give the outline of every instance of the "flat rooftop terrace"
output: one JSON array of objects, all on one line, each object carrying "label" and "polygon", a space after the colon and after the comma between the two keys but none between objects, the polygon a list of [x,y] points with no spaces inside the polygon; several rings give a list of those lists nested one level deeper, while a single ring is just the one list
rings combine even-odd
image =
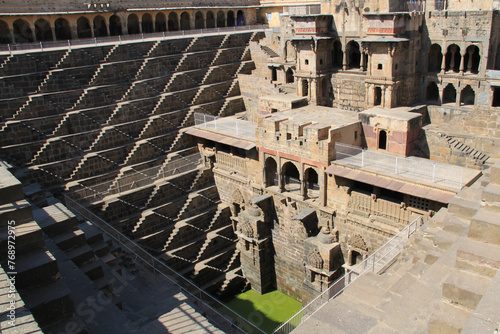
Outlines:
[{"label": "flat rooftop terrace", "polygon": [[337,143],[335,145],[335,159],[331,163],[335,165],[355,168],[361,171],[375,172],[377,174],[382,174],[392,177],[409,180],[415,183],[425,184],[429,186],[439,188],[456,192],[466,186],[470,185],[482,175],[481,171],[453,165],[437,162],[422,158],[416,157],[401,157],[390,154],[377,151],[366,150],[359,147]]},{"label": "flat rooftop terrace", "polygon": [[329,126],[333,128],[339,128],[359,122],[358,116],[357,112],[343,110],[335,108],[309,105],[299,108],[281,111],[265,118],[265,122],[272,121],[285,121],[290,124],[301,125],[311,123],[310,126],[321,127]]}]

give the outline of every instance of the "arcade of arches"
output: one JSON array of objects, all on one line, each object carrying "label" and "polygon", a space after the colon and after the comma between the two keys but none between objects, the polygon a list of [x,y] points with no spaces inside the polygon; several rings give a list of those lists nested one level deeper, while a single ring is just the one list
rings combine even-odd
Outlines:
[{"label": "arcade of arches", "polygon": [[228,10],[215,10],[211,10],[158,12],[154,13],[150,12],[122,13],[115,14],[111,13],[104,13],[92,15],[70,15],[63,17],[47,16],[28,23],[28,17],[15,19],[10,25],[6,19],[0,19],[0,43],[18,43],[75,39],[80,38],[89,38],[111,36],[126,34],[135,34],[211,28],[239,26],[246,25],[248,11],[242,9]]}]

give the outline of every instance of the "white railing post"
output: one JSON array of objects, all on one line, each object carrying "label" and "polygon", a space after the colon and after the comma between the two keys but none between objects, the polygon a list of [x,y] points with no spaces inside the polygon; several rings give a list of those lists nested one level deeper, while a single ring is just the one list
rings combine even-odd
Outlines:
[{"label": "white railing post", "polygon": [[361,161],[361,167],[364,167],[364,154],[365,150],[362,150]]},{"label": "white railing post", "polygon": [[398,168],[398,157],[396,157],[395,166],[395,173],[397,176]]},{"label": "white railing post", "polygon": [[435,181],[435,169],[436,165],[434,162],[433,166],[432,179],[433,184]]}]

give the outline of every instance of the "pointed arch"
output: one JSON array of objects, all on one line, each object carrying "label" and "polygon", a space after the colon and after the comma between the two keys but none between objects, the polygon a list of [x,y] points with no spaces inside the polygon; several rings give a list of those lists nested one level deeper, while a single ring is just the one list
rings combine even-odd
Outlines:
[{"label": "pointed arch", "polygon": [[127,19],[127,24],[128,34],[130,35],[134,34],[138,34],[140,33],[139,24],[139,20],[137,15],[135,14],[130,14]]},{"label": "pointed arch", "polygon": [[307,263],[312,267],[318,269],[323,269],[324,263],[324,261],[321,256],[318,250],[318,249],[315,248],[308,254],[307,259]]},{"label": "pointed arch", "polygon": [[107,30],[106,22],[102,16],[99,15],[95,17],[93,21],[94,35],[96,37],[103,37],[108,35]]},{"label": "pointed arch", "polygon": [[237,13],[236,24],[237,26],[241,26],[245,25],[245,18],[244,14],[242,10],[238,10]]},{"label": "pointed arch", "polygon": [[182,12],[180,18],[181,30],[189,30],[191,29],[190,22],[190,17],[189,13],[185,12]]},{"label": "pointed arch", "polygon": [[441,71],[442,61],[443,56],[441,46],[438,44],[432,44],[429,51],[428,58],[428,72],[431,73],[436,73]]},{"label": "pointed arch", "polygon": [[0,43],[5,44],[12,43],[10,35],[10,31],[9,27],[5,21],[1,20],[0,21]]},{"label": "pointed arch", "polygon": [[201,29],[205,28],[203,13],[201,11],[197,11],[195,14],[195,29]]},{"label": "pointed arch", "polygon": [[175,31],[179,30],[179,25],[177,13],[173,12],[171,12],[168,16],[168,31]]},{"label": "pointed arch", "polygon": [[89,20],[85,17],[81,16],[77,21],[77,34],[78,38],[90,38],[92,37],[92,33]]},{"label": "pointed arch", "polygon": [[475,93],[471,86],[467,84],[461,92],[460,97],[460,104],[463,105],[474,105],[475,103]]},{"label": "pointed arch", "polygon": [[234,12],[231,10],[230,9],[227,13],[227,27],[231,27],[235,26],[235,19]]},{"label": "pointed arch", "polygon": [[224,27],[227,25],[225,24],[226,20],[225,13],[221,10],[219,10],[217,14],[217,27]]},{"label": "pointed arch", "polygon": [[119,16],[115,14],[111,16],[109,20],[109,26],[110,36],[122,35],[122,29],[121,20]]},{"label": "pointed arch", "polygon": [[449,83],[445,88],[443,92],[442,103],[455,103],[456,101],[456,97],[457,93],[455,88],[453,84]]},{"label": "pointed arch", "polygon": [[13,24],[13,30],[15,42],[16,43],[33,42],[33,33],[31,28],[28,22],[22,19],[17,19]]},{"label": "pointed arch", "polygon": [[160,12],[156,14],[155,19],[155,31],[158,32],[163,32],[167,31],[166,20],[166,18],[164,14]]},{"label": "pointed arch", "polygon": [[206,15],[206,28],[215,28],[215,19],[214,15],[212,11],[208,11]]},{"label": "pointed arch", "polygon": [[142,32],[145,33],[153,33],[154,31],[153,20],[151,14],[147,13],[144,13],[142,17],[142,23],[141,21],[142,27]]},{"label": "pointed arch", "polygon": [[53,39],[52,32],[48,21],[44,19],[38,19],[35,23],[35,31],[36,39],[39,41],[52,41]]}]

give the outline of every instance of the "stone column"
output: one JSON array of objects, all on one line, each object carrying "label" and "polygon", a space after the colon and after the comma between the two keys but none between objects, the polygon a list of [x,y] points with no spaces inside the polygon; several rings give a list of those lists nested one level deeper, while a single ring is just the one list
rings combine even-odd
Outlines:
[{"label": "stone column", "polygon": [[35,42],[37,41],[35,29],[34,24],[32,28],[30,27],[32,30],[32,37],[34,42]]},{"label": "stone column", "polygon": [[459,70],[460,74],[464,75],[465,59],[465,53],[461,56],[461,60]]},{"label": "stone column", "polygon": [[283,192],[284,191],[283,187],[284,187],[283,181],[282,168],[281,158],[279,155],[277,158],[277,164],[278,182],[278,188],[279,192]]},{"label": "stone column", "polygon": [[443,74],[445,73],[446,63],[446,54],[444,54],[442,58],[441,71],[442,75]]},{"label": "stone column", "polygon": [[322,206],[326,206],[326,183],[327,185],[326,178],[327,178],[324,167],[321,167],[319,173],[318,177],[319,193],[319,205]]},{"label": "stone column", "polygon": [[381,107],[386,108],[385,97],[386,87],[384,86],[381,92]]},{"label": "stone column", "polygon": [[9,29],[9,33],[11,44],[14,43],[16,43],[14,34],[13,29]]},{"label": "stone column", "polygon": [[469,55],[469,57],[467,67],[467,72],[471,72],[472,66],[472,59],[474,51],[474,48],[469,48],[467,52]]},{"label": "stone column", "polygon": [[77,26],[70,26],[71,38],[72,40],[77,39],[78,39]]},{"label": "stone column", "polygon": [[303,200],[307,199],[307,187],[305,183],[306,183],[304,175],[304,165],[302,162],[300,165],[299,177],[300,183],[300,193],[302,197]]},{"label": "stone column", "polygon": [[259,152],[259,157],[260,165],[262,172],[262,183],[263,187],[268,187],[266,175],[267,174],[265,168],[265,159],[264,154],[263,152]]},{"label": "stone column", "polygon": [[365,60],[365,53],[362,52],[361,55],[360,65],[360,69],[361,71],[365,71],[366,67]]},{"label": "stone column", "polygon": [[347,70],[348,68],[348,63],[347,52],[347,48],[345,48],[345,50],[343,52],[343,70]]},{"label": "stone column", "polygon": [[442,88],[439,88],[439,95],[438,100],[439,104],[442,104],[443,98],[444,87],[440,87]]},{"label": "stone column", "polygon": [[461,90],[460,92],[457,88],[456,93],[456,106],[460,106],[460,100]]},{"label": "stone column", "polygon": [[56,39],[55,28],[53,24],[51,25],[50,26],[51,32],[53,41],[57,40]]}]

